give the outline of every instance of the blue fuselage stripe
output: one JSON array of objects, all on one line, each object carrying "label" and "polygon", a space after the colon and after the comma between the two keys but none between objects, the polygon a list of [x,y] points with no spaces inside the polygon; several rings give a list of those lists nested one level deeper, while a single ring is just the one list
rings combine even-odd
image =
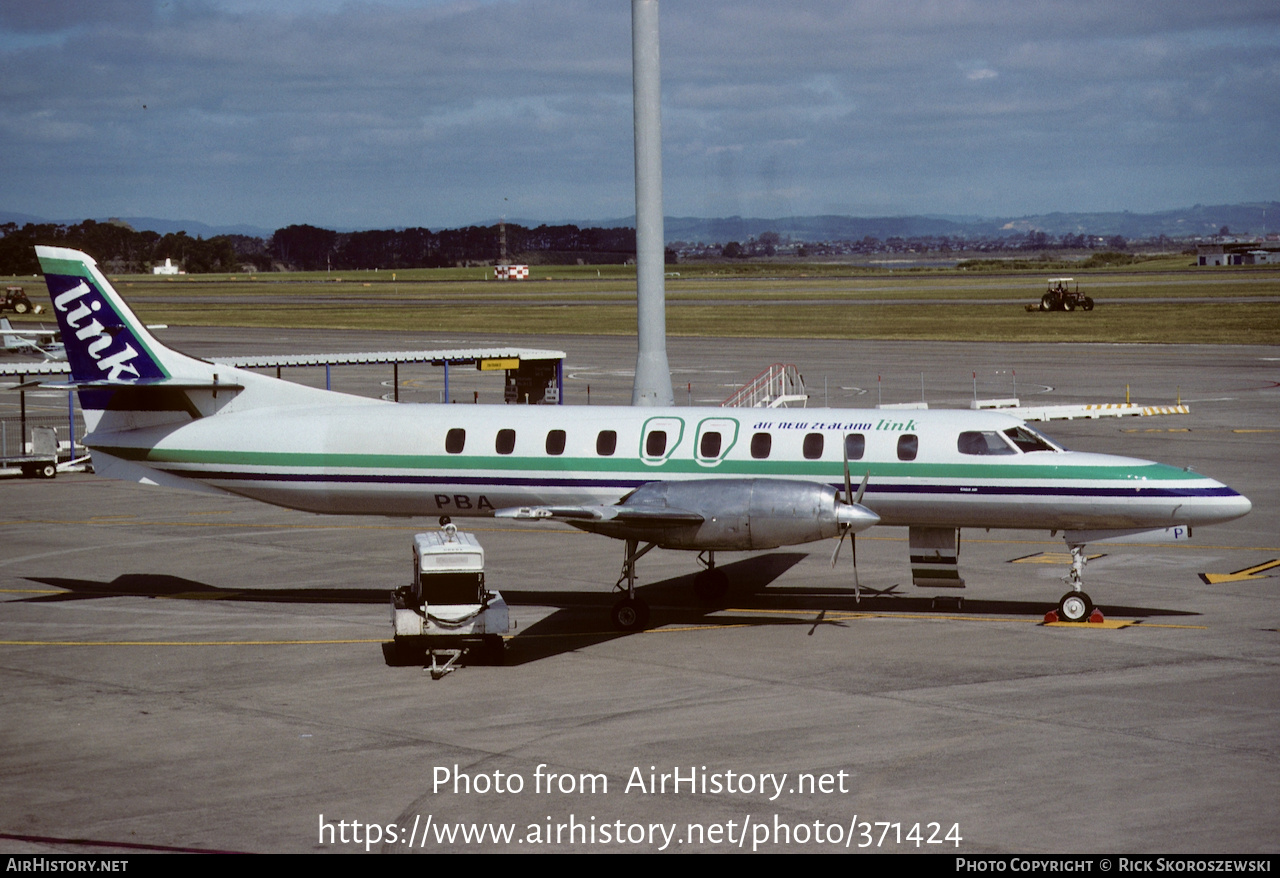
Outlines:
[{"label": "blue fuselage stripe", "polygon": [[[511,476],[482,477],[478,476],[442,475],[437,476],[364,473],[323,473],[192,470],[176,468],[160,468],[168,474],[205,481],[224,482],[274,482],[357,485],[362,484],[421,486],[444,485],[453,486],[539,488],[557,489],[574,488],[631,490],[654,480],[644,478],[624,479],[526,478]],[[934,484],[873,484],[866,487],[867,495],[1047,496],[1070,497],[1235,497],[1239,494],[1227,486],[1205,487],[1104,487],[1029,485],[1021,486]],[[832,488],[841,489],[843,485],[832,483]]]}]

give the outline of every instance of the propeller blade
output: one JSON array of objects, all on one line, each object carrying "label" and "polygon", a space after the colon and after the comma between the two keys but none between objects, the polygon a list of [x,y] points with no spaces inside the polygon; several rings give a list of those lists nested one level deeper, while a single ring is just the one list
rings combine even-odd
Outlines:
[{"label": "propeller blade", "polygon": [[[857,494],[852,503],[860,505],[869,481],[869,469],[864,476],[859,488]],[[846,491],[848,491],[849,481],[847,465],[846,459]]]},{"label": "propeller blade", "polygon": [[855,594],[855,604],[860,604],[860,585],[858,577],[858,573],[856,553],[856,534],[852,534],[850,539],[853,567]]},{"label": "propeller blade", "polygon": [[839,553],[846,534],[849,533],[849,526],[842,526],[838,540],[837,545],[833,551],[833,554],[831,560],[831,565],[833,569],[837,562]]}]

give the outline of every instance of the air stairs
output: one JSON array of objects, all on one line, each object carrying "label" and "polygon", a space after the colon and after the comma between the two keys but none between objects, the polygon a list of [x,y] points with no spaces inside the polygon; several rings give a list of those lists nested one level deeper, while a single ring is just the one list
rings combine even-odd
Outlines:
[{"label": "air stairs", "polygon": [[763,407],[767,408],[788,407],[792,404],[798,404],[802,407],[807,405],[808,396],[805,391],[803,377],[795,365],[791,364],[776,363],[771,365],[721,403],[722,407]]}]

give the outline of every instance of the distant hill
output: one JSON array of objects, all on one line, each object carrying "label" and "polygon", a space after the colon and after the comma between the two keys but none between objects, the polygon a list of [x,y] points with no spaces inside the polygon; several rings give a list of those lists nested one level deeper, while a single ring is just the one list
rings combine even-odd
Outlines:
[{"label": "distant hill", "polygon": [[[138,231],[151,230],[163,235],[185,231],[189,237],[209,238],[214,236],[235,234],[266,238],[272,234],[273,230],[247,224],[240,224],[216,226],[193,220],[173,220],[150,217],[89,217],[100,223],[122,221]],[[84,221],[86,217],[71,219],[50,219],[16,212],[0,210],[0,224],[12,222],[20,226],[28,224],[45,224],[74,225]]]},{"label": "distant hill", "polygon": [[666,217],[664,229],[667,241],[713,242],[742,241],[769,231],[801,241],[859,240],[867,236],[878,239],[938,236],[985,238],[1039,231],[1049,235],[1084,234],[1102,236],[1120,235],[1128,239],[1153,238],[1163,235],[1174,238],[1216,235],[1224,225],[1234,234],[1249,235],[1280,229],[1280,201],[1245,204],[1194,207],[1147,214],[1124,212],[1073,213],[1061,212],[1014,217],[942,216],[921,215],[894,217],[803,216],[771,219],[734,217],[711,219]]},{"label": "distant hill", "polygon": [[[666,241],[712,242],[744,241],[770,231],[800,241],[822,241],[930,237],[990,238],[1039,231],[1050,235],[1083,234],[1105,236],[1120,235],[1132,240],[1157,237],[1184,238],[1216,235],[1224,225],[1235,235],[1255,235],[1280,229],[1280,201],[1225,205],[1200,205],[1155,213],[1111,212],[1059,212],[1011,217],[921,215],[874,217],[828,215],[773,218],[739,217],[710,218],[666,217],[664,223]],[[149,217],[121,217],[136,230],[152,230],[162,234],[185,231],[188,236],[207,238],[230,233],[267,239],[275,231],[247,224],[215,226],[192,220],[171,220]],[[83,220],[50,220],[16,212],[0,211],[0,223],[55,223],[71,225]],[[594,220],[575,220],[570,223],[583,228],[634,227],[635,217]],[[532,228],[542,224],[565,225],[571,221],[549,222],[525,218],[508,218],[506,222]],[[497,218],[483,225],[497,225]]]}]

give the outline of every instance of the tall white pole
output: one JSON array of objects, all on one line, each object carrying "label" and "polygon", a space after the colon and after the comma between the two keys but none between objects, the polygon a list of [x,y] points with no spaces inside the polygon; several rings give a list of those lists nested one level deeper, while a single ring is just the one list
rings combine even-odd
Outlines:
[{"label": "tall white pole", "polygon": [[632,400],[634,406],[672,406],[674,399],[665,342],[665,274],[662,187],[659,33],[659,0],[632,0],[633,70],[637,260],[638,349]]}]

